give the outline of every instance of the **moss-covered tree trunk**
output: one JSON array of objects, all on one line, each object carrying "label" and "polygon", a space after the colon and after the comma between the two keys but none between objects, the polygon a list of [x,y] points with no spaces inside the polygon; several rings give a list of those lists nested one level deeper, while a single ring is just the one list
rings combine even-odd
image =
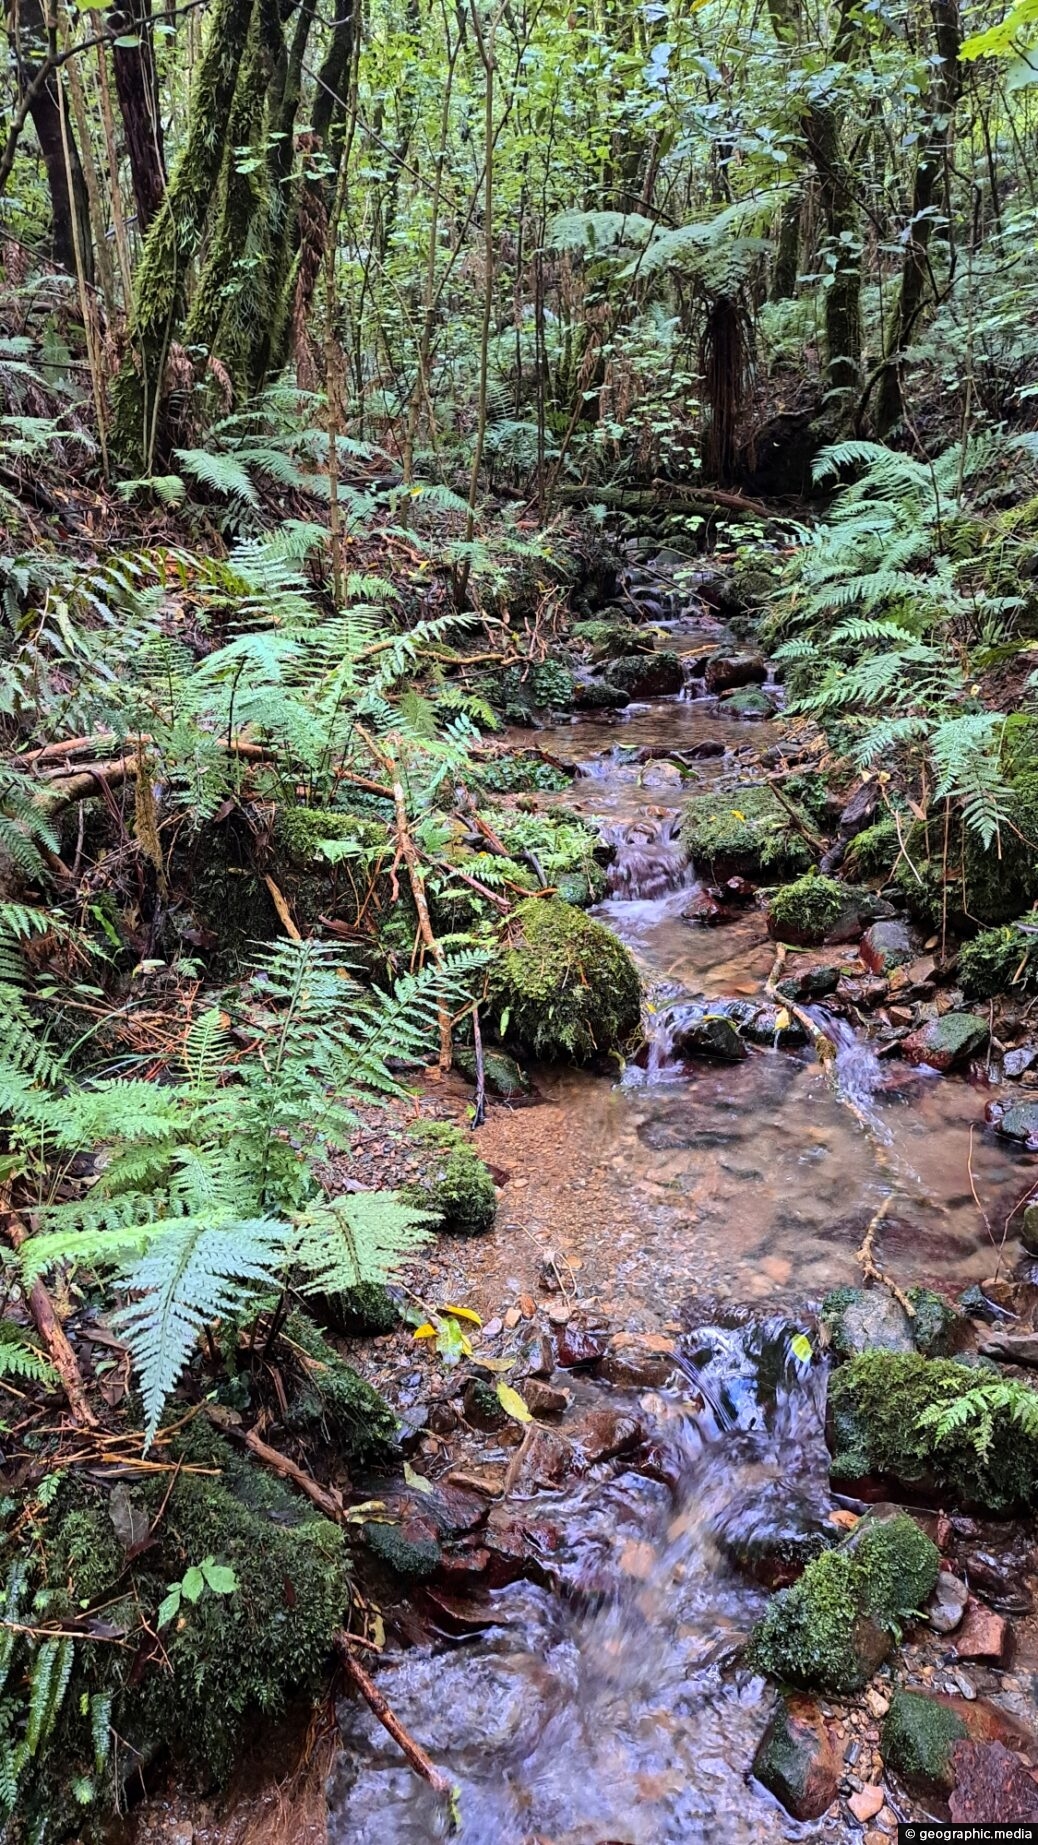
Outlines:
[{"label": "moss-covered tree trunk", "polygon": [[959,59],[960,31],[957,0],[930,0],[937,57],[934,79],[931,115],[927,133],[920,146],[915,173],[908,235],[896,299],[888,323],[884,346],[884,366],[878,382],[874,417],[877,433],[884,437],[901,419],[903,413],[901,364],[917,320],[932,295],[929,254],[942,184],[947,171],[955,108],[961,88]]},{"label": "moss-covered tree trunk", "polygon": [[776,243],[769,298],[774,302],[794,298],[800,267],[801,223],[804,199],[803,192],[798,188],[782,205]]},{"label": "moss-covered tree trunk", "polygon": [[161,204],[166,184],[163,136],[153,38],[151,0],[125,0],[125,4],[112,12],[111,23],[120,33],[112,48],[116,88],[129,160],[140,236],[144,239]]},{"label": "moss-covered tree trunk", "polygon": [[122,465],[137,473],[151,473],[161,443],[164,402],[163,385],[166,359],[184,313],[191,265],[198,250],[223,166],[239,72],[256,0],[216,0],[190,103],[185,142],[159,210],[151,224],[137,272],[131,326],[131,348],[114,386],[113,447]]},{"label": "moss-covered tree trunk", "polygon": [[[52,249],[55,262],[73,276],[77,273],[76,250],[78,241],[85,282],[94,281],[94,248],[86,186],[70,113],[65,109],[64,138],[62,124],[61,72],[55,72],[37,93],[29,110],[43,160],[51,203]],[[21,0],[8,16],[8,31],[23,96],[46,58],[56,50],[55,33],[45,22],[40,0]]]}]

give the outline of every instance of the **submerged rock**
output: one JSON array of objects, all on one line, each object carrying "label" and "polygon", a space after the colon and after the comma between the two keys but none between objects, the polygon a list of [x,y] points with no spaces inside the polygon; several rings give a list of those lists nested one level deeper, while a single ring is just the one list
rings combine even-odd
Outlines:
[{"label": "submerged rock", "polygon": [[748,1052],[738,1029],[732,1020],[720,1013],[682,1005],[668,1013],[666,1021],[670,1032],[674,1054],[680,1058],[703,1056],[729,1061],[739,1061],[747,1057]]},{"label": "submerged rock", "polygon": [[894,1692],[881,1734],[880,1747],[885,1767],[898,1775],[914,1793],[938,1795],[949,1792],[956,1781],[951,1754],[956,1743],[966,1739],[967,1729],[959,1714],[934,1697],[899,1690]]},{"label": "submerged rock", "polygon": [[754,653],[718,654],[707,660],[704,671],[705,684],[709,692],[714,693],[765,683],[767,676],[767,666],[762,656]]},{"label": "submerged rock", "polygon": [[996,1124],[996,1131],[1001,1137],[1020,1142],[1028,1146],[1038,1146],[1038,1102],[1017,1103],[1006,1109],[1001,1115]]},{"label": "submerged rock", "polygon": [[605,926],[557,898],[529,899],[519,903],[506,924],[503,949],[490,975],[490,1015],[501,1037],[526,1054],[547,1060],[570,1059],[579,1062],[617,1050],[636,1033],[640,1018],[640,983],[630,953]]},{"label": "submerged rock", "polygon": [[803,1822],[821,1818],[836,1797],[841,1768],[832,1733],[817,1706],[804,1697],[780,1701],[757,1747],[751,1773],[782,1805],[795,1820]]},{"label": "submerged rock", "polygon": [[949,1803],[950,1817],[957,1824],[990,1825],[991,1815],[996,1815],[999,1826],[1038,1821],[1038,1786],[1017,1756],[998,1741],[979,1743],[959,1739],[952,1748],[951,1759],[954,1786]]},{"label": "submerged rock", "polygon": [[751,1636],[747,1658],[752,1667],[784,1682],[840,1693],[859,1691],[868,1681],[891,1650],[893,1631],[927,1602],[936,1582],[939,1563],[938,1549],[911,1518],[899,1514],[890,1520],[864,1521],[840,1549],[828,1551],[810,1563],[796,1584],[775,1596]]},{"label": "submerged rock", "polygon": [[972,1013],[949,1012],[938,1018],[929,1020],[903,1040],[900,1048],[902,1056],[912,1064],[927,1064],[943,1073],[977,1056],[987,1045],[989,1034],[986,1022]]}]

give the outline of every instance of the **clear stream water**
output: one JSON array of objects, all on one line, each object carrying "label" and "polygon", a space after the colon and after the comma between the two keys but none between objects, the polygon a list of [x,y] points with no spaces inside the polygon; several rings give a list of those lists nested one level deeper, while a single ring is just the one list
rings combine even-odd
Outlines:
[{"label": "clear stream water", "polygon": [[[580,1288],[615,1325],[673,1332],[702,1389],[677,1367],[666,1389],[629,1399],[669,1457],[662,1480],[623,1470],[536,1495],[525,1509],[559,1534],[551,1569],[563,1592],[522,1582],[488,1596],[485,1629],[474,1636],[385,1658],[378,1679],[393,1707],[461,1788],[462,1845],[753,1845],[770,1839],[849,1837],[839,1817],[799,1828],[746,1775],[772,1695],[732,1664],[764,1595],[726,1560],[731,1542],[823,1521],[828,1512],[820,1368],[799,1365],[788,1345],[798,1307],[860,1274],[853,1254],[878,1203],[897,1185],[882,1237],[882,1258],[902,1280],[963,1285],[993,1272],[1004,1218],[1026,1183],[1020,1161],[981,1128],[984,1095],[964,1082],[928,1077],[876,1059],[845,1024],[832,1020],[839,1084],[872,1121],[865,1133],[809,1052],[758,1051],[739,1064],[675,1065],[663,1046],[621,1082],[574,1071],[538,1072],[539,1107],[492,1111],[480,1150],[510,1171],[495,1233],[458,1253],[452,1273],[488,1315],[533,1279],[539,1250],[563,1250]],[[648,985],[669,994],[759,994],[774,956],[758,912],[711,930],[681,919],[696,878],[676,843],[682,791],[629,760],[625,745],[683,749],[720,737],[730,753],[769,741],[769,727],[725,720],[711,700],[675,699],[552,731],[549,747],[583,769],[565,801],[606,824],[619,849],[609,897],[597,913],[634,951]],[[363,1707],[348,1705],[331,1804],[331,1845],[424,1845],[447,1835],[443,1813]],[[757,1306],[758,1317],[726,1330],[677,1332],[710,1316],[704,1295]],[[696,765],[704,779],[733,772],[732,754]],[[577,1383],[578,1401],[602,1402],[607,1386]]]}]

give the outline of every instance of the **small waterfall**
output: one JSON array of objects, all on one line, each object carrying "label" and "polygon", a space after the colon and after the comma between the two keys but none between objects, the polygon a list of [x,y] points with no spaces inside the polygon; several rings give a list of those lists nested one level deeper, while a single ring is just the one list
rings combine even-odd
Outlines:
[{"label": "small waterfall", "polygon": [[805,1007],[808,1014],[836,1049],[835,1066],[838,1092],[864,1116],[879,1139],[889,1143],[891,1136],[889,1129],[881,1122],[874,1109],[874,1096],[883,1083],[884,1073],[881,1063],[869,1044],[857,1034],[848,1021],[829,1012],[823,1007]]},{"label": "small waterfall", "polygon": [[607,829],[604,837],[614,849],[615,856],[607,871],[611,896],[624,901],[655,901],[674,891],[686,888],[692,881],[691,868],[679,838],[679,816],[669,814],[658,820],[647,817]]}]

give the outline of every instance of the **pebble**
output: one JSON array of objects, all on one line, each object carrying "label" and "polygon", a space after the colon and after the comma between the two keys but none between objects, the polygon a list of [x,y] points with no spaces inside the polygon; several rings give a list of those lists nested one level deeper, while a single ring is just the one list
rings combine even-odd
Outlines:
[{"label": "pebble", "polygon": [[890,1700],[872,1686],[866,1691],[866,1702],[871,1715],[878,1720],[885,1717],[889,1709]]},{"label": "pebble", "polygon": [[848,1802],[851,1813],[861,1824],[874,1818],[884,1806],[884,1792],[881,1786],[869,1784],[853,1795]]}]

